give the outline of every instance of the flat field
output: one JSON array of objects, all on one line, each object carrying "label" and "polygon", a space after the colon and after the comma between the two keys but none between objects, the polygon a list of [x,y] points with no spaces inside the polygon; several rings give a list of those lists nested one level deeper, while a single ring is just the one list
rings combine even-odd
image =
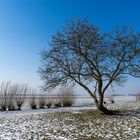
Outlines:
[{"label": "flat field", "polygon": [[130,111],[126,112],[121,115],[117,115],[111,116],[102,115],[96,110],[91,107],[72,107],[70,108],[65,108],[34,110],[28,110],[5,112],[0,112],[0,140],[140,140],[140,110]]}]

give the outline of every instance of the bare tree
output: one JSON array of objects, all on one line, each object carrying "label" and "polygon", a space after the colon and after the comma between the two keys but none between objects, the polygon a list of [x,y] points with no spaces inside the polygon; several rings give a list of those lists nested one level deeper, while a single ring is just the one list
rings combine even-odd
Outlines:
[{"label": "bare tree", "polygon": [[127,80],[128,76],[132,76],[136,78],[140,78],[140,34],[132,30],[125,27],[120,28],[120,27],[115,28],[112,32],[108,33],[104,33],[100,32],[99,28],[93,25],[90,25],[87,20],[77,20],[69,23],[60,31],[53,35],[50,45],[51,49],[42,51],[41,55],[42,61],[42,66],[39,71],[42,79],[44,82],[44,89],[49,89],[54,88],[60,85],[67,85],[71,83],[74,84],[78,84],[86,90],[94,100],[96,105],[99,110],[106,114],[112,114],[113,112],[109,110],[103,105],[104,99],[104,95],[106,91],[112,84],[116,84],[121,85]]},{"label": "bare tree", "polygon": [[10,87],[9,89],[10,85],[10,82],[5,82],[7,83],[3,82],[2,82],[0,86],[0,103],[1,109],[2,111],[6,111],[7,107],[7,103],[8,105],[7,101],[8,103],[7,95],[9,92]]},{"label": "bare tree", "polygon": [[27,84],[17,84],[17,89],[15,99],[16,105],[18,108],[18,110],[21,110],[21,108],[25,101],[25,95],[27,94],[28,88]]},{"label": "bare tree", "polygon": [[30,95],[29,104],[32,109],[37,109],[37,105],[36,96],[36,90],[31,88],[30,91]]},{"label": "bare tree", "polygon": [[63,88],[59,91],[60,93],[59,94],[60,102],[58,102],[64,106],[62,107],[68,107],[73,105],[75,101],[74,96],[75,94],[73,88],[69,87],[65,87]]},{"label": "bare tree", "polygon": [[15,104],[14,99],[16,92],[16,86],[11,84],[10,82],[2,82],[0,86],[0,91],[1,95],[0,93],[1,98],[0,99],[1,99],[0,102],[1,110],[4,111],[7,109],[10,111],[15,109]]},{"label": "bare tree", "polygon": [[40,109],[44,109],[46,104],[46,100],[43,96],[40,95],[39,99],[38,97],[38,105]]},{"label": "bare tree", "polygon": [[10,84],[9,84],[6,96],[8,97],[6,97],[7,101],[7,105],[8,111],[16,110],[15,109],[15,97],[17,93],[17,90],[18,86],[13,84],[14,85]]},{"label": "bare tree", "polygon": [[52,104],[53,104],[53,100],[49,92],[48,94],[47,92],[48,96],[47,94],[46,104],[47,108],[51,108]]}]

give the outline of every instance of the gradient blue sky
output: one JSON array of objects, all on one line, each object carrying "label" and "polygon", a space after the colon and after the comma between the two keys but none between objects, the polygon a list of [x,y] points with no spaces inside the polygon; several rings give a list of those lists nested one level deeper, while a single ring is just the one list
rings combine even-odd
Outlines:
[{"label": "gradient blue sky", "polygon": [[[47,48],[52,34],[58,30],[67,22],[73,19],[82,18],[88,18],[91,23],[96,25],[100,27],[104,31],[110,31],[113,26],[119,25],[123,25],[134,26],[140,32],[140,0],[0,0],[0,81],[6,81],[10,80],[16,82],[24,82],[34,86],[41,84],[40,78],[37,72],[38,68],[40,64],[40,56],[39,54],[42,49]],[[117,88],[116,91],[118,93],[134,93],[140,91],[140,80],[135,80],[129,79],[124,88]]]}]

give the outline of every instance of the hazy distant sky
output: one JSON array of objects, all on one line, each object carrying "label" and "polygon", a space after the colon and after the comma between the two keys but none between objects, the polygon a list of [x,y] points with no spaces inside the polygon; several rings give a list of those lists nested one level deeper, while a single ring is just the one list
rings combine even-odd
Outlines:
[{"label": "hazy distant sky", "polygon": [[[123,25],[134,26],[140,32],[140,0],[0,0],[0,81],[6,81],[10,80],[16,82],[21,82],[28,83],[33,86],[40,85],[41,83],[39,75],[37,71],[40,64],[40,51],[48,47],[48,43],[50,40],[52,34],[60,29],[64,24],[73,19],[82,18],[88,18],[89,22],[98,26],[104,31],[110,31],[113,26],[119,25]],[[135,80],[129,79],[125,87],[120,89],[116,89],[116,93],[132,93],[140,91],[140,80]]]}]

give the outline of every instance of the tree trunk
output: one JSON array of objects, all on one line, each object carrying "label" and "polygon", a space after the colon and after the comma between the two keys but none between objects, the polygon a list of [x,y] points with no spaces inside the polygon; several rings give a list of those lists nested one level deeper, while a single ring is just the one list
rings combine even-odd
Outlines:
[{"label": "tree trunk", "polygon": [[104,94],[100,92],[99,95],[99,101],[100,102],[96,103],[96,105],[99,110],[100,111],[104,114],[109,115],[113,115],[114,113],[114,112],[106,108],[103,103],[104,103]]},{"label": "tree trunk", "polygon": [[96,105],[100,112],[101,111],[103,114],[108,115],[113,115],[114,113],[114,112],[108,109],[102,105],[98,104]]}]

